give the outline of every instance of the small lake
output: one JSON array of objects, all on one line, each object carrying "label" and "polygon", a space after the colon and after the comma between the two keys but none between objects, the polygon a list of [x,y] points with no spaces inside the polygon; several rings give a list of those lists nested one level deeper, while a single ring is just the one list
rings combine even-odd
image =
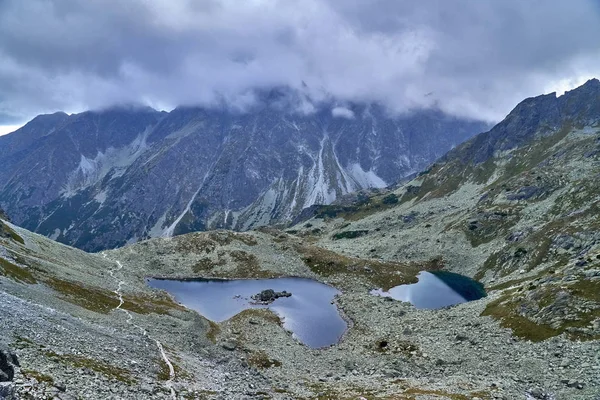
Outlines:
[{"label": "small lake", "polygon": [[377,295],[388,297],[402,301],[409,302],[419,309],[437,309],[479,299],[487,295],[482,284],[466,276],[445,271],[435,271],[431,272],[423,271],[417,276],[418,282],[414,284],[401,285],[391,288],[389,291],[385,292],[380,289],[374,290],[370,293]]},{"label": "small lake", "polygon": [[[325,347],[338,343],[347,328],[347,324],[341,317],[336,307],[332,302],[335,296],[340,293],[337,289],[311,279],[295,278],[278,278],[276,279],[227,280],[179,280],[149,279],[148,283],[151,287],[167,291],[179,302],[185,306],[196,311],[213,322],[221,322],[229,319],[244,310],[252,308],[267,308],[275,312],[282,320],[284,328],[292,333],[294,337],[306,345],[313,348]],[[278,298],[270,304],[253,304],[251,297],[267,289],[272,289],[277,292],[290,291],[292,296]]]}]

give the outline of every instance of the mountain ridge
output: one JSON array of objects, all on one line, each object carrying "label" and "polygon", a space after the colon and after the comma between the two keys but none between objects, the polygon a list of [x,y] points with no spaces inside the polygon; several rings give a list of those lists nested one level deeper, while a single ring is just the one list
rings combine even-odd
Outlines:
[{"label": "mountain ridge", "polygon": [[[173,389],[178,396],[216,399],[266,395],[275,399],[302,398],[473,398],[593,399],[600,393],[597,377],[600,333],[600,181],[600,125],[595,107],[596,88],[581,96],[584,101],[574,114],[564,113],[550,128],[530,99],[519,118],[490,145],[477,137],[453,150],[444,159],[394,187],[351,194],[328,206],[312,206],[313,215],[286,230],[264,227],[245,232],[222,230],[189,233],[167,238],[153,238],[94,255],[62,244],[0,220],[0,271],[0,314],[4,316],[3,338],[23,365],[7,388],[21,394],[42,394],[62,388],[72,395],[142,399],[169,396]],[[175,302],[164,292],[149,288],[147,277],[174,279],[253,279],[291,276],[314,279],[341,290],[334,302],[351,327],[338,344],[324,350],[307,349],[281,327],[281,320],[269,310],[245,311],[222,323],[213,323]],[[441,270],[476,278],[485,286],[486,298],[435,310],[418,310],[410,304],[373,295],[371,291],[414,282],[420,270]],[[492,155],[478,164],[463,155],[467,152]],[[174,366],[172,375],[164,357]],[[541,97],[541,103],[556,101]]]},{"label": "mountain ridge", "polygon": [[[399,117],[390,117],[386,110],[376,105],[351,105],[353,117],[335,117],[329,108],[319,110],[309,115],[294,113],[268,104],[247,113],[195,107],[179,107],[169,113],[140,108],[128,109],[119,108],[73,115],[55,114],[36,119],[16,132],[0,138],[0,147],[7,149],[0,157],[5,167],[0,174],[0,202],[20,225],[50,237],[88,250],[101,250],[149,237],[164,236],[214,228],[231,228],[240,230],[292,220],[304,208],[316,203],[328,203],[347,193],[370,187],[383,187],[419,170],[449,149],[485,127],[483,123],[460,120],[435,111],[425,111]],[[59,122],[53,130],[40,122],[53,119]],[[40,138],[17,143],[19,138]],[[20,149],[11,153],[8,148]]]}]

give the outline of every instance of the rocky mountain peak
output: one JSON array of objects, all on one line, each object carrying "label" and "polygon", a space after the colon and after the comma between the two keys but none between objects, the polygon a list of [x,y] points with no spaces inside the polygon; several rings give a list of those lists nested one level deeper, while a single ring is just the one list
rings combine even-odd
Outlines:
[{"label": "rocky mountain peak", "polygon": [[9,139],[0,137],[0,148],[11,139],[21,154],[8,149],[0,158],[0,202],[19,224],[63,242],[90,250],[104,249],[150,237],[165,236],[214,228],[244,230],[275,223],[288,223],[305,208],[315,204],[327,204],[348,193],[367,188],[383,187],[418,171],[456,145],[488,127],[485,123],[463,120],[433,111],[416,112],[409,115],[391,115],[378,105],[354,105],[341,116],[332,112],[333,102],[306,114],[295,109],[302,100],[300,94],[278,88],[258,93],[256,106],[243,110],[226,107],[179,107],[169,113],[129,106],[65,116],[51,134],[34,141],[22,140],[20,132]]}]

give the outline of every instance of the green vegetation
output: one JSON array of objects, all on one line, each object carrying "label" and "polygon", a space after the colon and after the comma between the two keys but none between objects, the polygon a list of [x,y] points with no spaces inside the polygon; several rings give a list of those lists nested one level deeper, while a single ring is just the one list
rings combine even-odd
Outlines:
[{"label": "green vegetation", "polygon": [[563,332],[548,325],[542,324],[537,324],[525,317],[518,314],[516,305],[509,301],[510,297],[506,296],[489,303],[481,315],[484,316],[490,316],[500,321],[502,327],[511,329],[514,335],[520,338],[529,340],[533,342],[537,342],[545,340],[558,335]]},{"label": "green vegetation", "polygon": [[355,258],[346,256],[315,246],[297,246],[296,250],[300,253],[303,261],[313,272],[323,277],[333,277],[337,275],[354,276],[369,282],[372,286],[386,290],[398,285],[417,282],[416,274],[423,270],[438,270],[443,268],[444,263],[440,256],[425,262],[402,263],[392,262],[386,262],[378,260]]},{"label": "green vegetation", "polygon": [[16,281],[28,284],[33,284],[37,283],[37,280],[29,269],[24,267],[19,266],[0,257],[0,274]]},{"label": "green vegetation", "polygon": [[127,294],[123,295],[124,303],[121,308],[139,314],[152,314],[150,313],[165,315],[173,311],[187,311],[187,309],[177,303],[168,295],[166,293],[158,292],[151,295],[147,294]]},{"label": "green vegetation", "polygon": [[0,238],[5,237],[5,238],[9,238],[21,244],[25,243],[23,238],[20,236],[12,229],[7,225],[4,222],[0,221]]},{"label": "green vegetation", "polygon": [[[67,365],[77,369],[87,368],[108,378],[123,382],[127,384],[132,385],[137,382],[133,379],[129,370],[109,364],[105,361],[80,355],[70,354],[59,354],[43,345],[38,344],[26,337],[17,337],[15,342],[14,347],[18,349],[22,349],[27,348],[35,350],[42,356],[50,361],[64,365]],[[26,376],[30,376],[35,378],[42,382],[53,382],[52,378],[36,371],[24,369],[23,372]]]},{"label": "green vegetation", "polygon": [[[115,293],[107,289],[95,288],[81,284],[56,278],[48,278],[45,283],[60,294],[62,299],[91,311],[106,314],[116,308],[119,304],[119,300]],[[186,309],[173,301],[168,295],[160,293],[151,295],[145,294],[127,295],[123,295],[124,302],[121,308],[139,314],[148,314],[152,313],[161,314],[167,314],[171,311],[176,310],[184,311]]]},{"label": "green vegetation", "polygon": [[552,135],[535,139],[532,144],[521,147],[513,152],[509,162],[505,167],[501,177],[496,181],[495,186],[507,180],[518,175],[531,170],[543,161],[552,155],[552,148],[567,136],[573,129],[573,125],[569,123],[565,123],[559,131]]},{"label": "green vegetation", "polygon": [[278,325],[282,324],[280,319],[277,314],[272,311],[268,309],[246,309],[232,317],[229,321],[235,323],[247,324],[248,320],[252,319],[259,320],[263,320],[264,322],[277,324]]},{"label": "green vegetation", "polygon": [[60,294],[62,299],[76,305],[95,312],[106,314],[115,308],[119,305],[119,301],[116,295],[112,292],[108,290],[89,287],[78,283],[63,280],[56,278],[49,278],[45,283]]},{"label": "green vegetation", "polygon": [[393,193],[390,193],[382,198],[381,203],[386,205],[397,204],[399,201],[399,199],[397,195]]},{"label": "green vegetation", "polygon": [[[580,279],[569,286],[572,292],[572,294],[585,299],[600,303],[600,280],[594,280]],[[600,304],[597,305],[600,307]]]},{"label": "green vegetation", "polygon": [[462,229],[470,243],[472,247],[477,247],[483,244],[488,243],[497,238],[505,236],[513,226],[519,222],[520,218],[520,208],[514,207],[502,206],[484,210],[479,210],[475,217],[463,225]]},{"label": "green vegetation", "polygon": [[247,358],[248,365],[254,368],[259,369],[266,369],[274,367],[279,367],[283,364],[278,360],[269,358],[266,352],[260,350],[251,353]]},{"label": "green vegetation", "polygon": [[[164,361],[165,360],[161,358],[156,361],[159,367],[157,375],[157,380],[162,381],[167,381],[171,378],[170,375],[170,370],[168,364]],[[171,359],[170,361],[174,371],[175,376],[178,377],[187,376],[188,374],[183,371],[180,366]]]},{"label": "green vegetation", "polygon": [[[567,290],[574,298],[569,300],[568,309],[560,308],[553,313],[563,320],[559,325],[552,326],[544,323],[537,323],[519,313],[522,302],[519,297],[524,288],[516,288],[508,290],[502,297],[489,303],[481,315],[490,316],[500,321],[501,326],[511,329],[514,335],[520,338],[537,342],[565,333],[573,340],[591,340],[600,338],[585,333],[582,329],[589,327],[592,322],[600,317],[600,281],[579,280],[572,283],[564,289],[555,285],[548,284],[539,288],[531,284],[526,288],[533,293],[530,297],[541,310],[547,307],[552,307],[556,300],[557,294],[562,290]],[[577,309],[578,299],[596,302],[595,306],[586,310]]]},{"label": "green vegetation", "polygon": [[340,217],[350,221],[354,221],[359,220],[368,216],[387,209],[392,208],[400,203],[400,201],[397,195],[393,193],[389,193],[385,195],[378,194],[368,197],[365,195],[352,205],[319,205],[315,213],[315,218],[319,219],[338,218]]},{"label": "green vegetation", "polygon": [[345,239],[352,239],[367,235],[370,232],[367,230],[354,230],[352,231],[346,231],[337,233],[332,236],[332,239],[336,240]]},{"label": "green vegetation", "polygon": [[209,328],[207,332],[206,336],[211,342],[215,343],[217,342],[217,338],[221,332],[221,328],[220,325],[212,321],[208,320],[207,321],[209,325]]},{"label": "green vegetation", "polygon": [[119,367],[114,366],[103,361],[79,355],[67,354],[58,354],[50,350],[44,350],[42,353],[45,357],[52,361],[63,364],[69,365],[77,369],[87,368],[108,378],[116,380],[131,385],[137,384],[137,380],[133,379],[129,370]]},{"label": "green vegetation", "polygon": [[21,371],[24,376],[30,379],[32,378],[38,381],[38,382],[47,383],[51,385],[55,384],[54,383],[54,379],[50,376],[41,372],[29,369],[22,369]]},{"label": "green vegetation", "polygon": [[491,393],[487,391],[475,391],[464,394],[456,393],[440,390],[433,390],[410,387],[406,381],[399,379],[393,383],[400,386],[397,390],[398,393],[390,395],[379,395],[373,390],[356,387],[336,388],[323,384],[314,384],[310,386],[314,392],[319,393],[316,398],[318,400],[353,400],[357,399],[376,400],[418,400],[423,398],[441,400],[470,400],[476,398],[484,400],[490,400],[493,398]]}]

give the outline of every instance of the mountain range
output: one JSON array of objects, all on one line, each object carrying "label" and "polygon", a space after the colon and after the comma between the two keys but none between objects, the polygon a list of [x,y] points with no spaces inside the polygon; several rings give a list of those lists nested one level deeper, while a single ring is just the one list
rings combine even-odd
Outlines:
[{"label": "mountain range", "polygon": [[377,104],[336,107],[333,103],[308,113],[294,111],[285,92],[274,90],[262,96],[260,104],[242,112],[224,106],[212,108],[180,107],[168,113],[147,108],[123,107],[71,115],[60,113],[39,116],[14,133],[0,137],[0,203],[16,224],[64,243],[90,251],[112,248],[152,237],[167,237],[193,231],[221,228],[243,230],[274,224],[288,224],[306,208],[316,204],[329,204],[345,194],[368,188],[383,188],[419,171],[452,148],[488,127],[486,123],[458,119],[433,110],[394,116]]},{"label": "mountain range", "polygon": [[[31,232],[7,220],[11,213],[0,212],[0,398],[158,398],[232,399],[245,398],[302,399],[342,399],[377,398],[394,400],[475,399],[591,400],[599,397],[600,279],[600,81],[594,80],[559,97],[553,93],[524,100],[497,126],[464,142],[412,177],[393,187],[344,197],[342,201],[307,208],[290,227],[261,227],[241,233],[224,229],[153,238],[99,253],[88,253]],[[148,286],[148,277],[168,279],[246,279],[296,277],[316,280],[340,290],[333,302],[350,326],[338,344],[318,350],[305,347],[283,326],[278,314],[266,309],[246,310],[218,324],[181,305],[166,293]],[[416,282],[420,270],[458,273],[480,281],[488,295],[478,300],[433,310],[418,310],[409,303],[373,295],[373,291]],[[138,116],[140,127],[153,120],[155,112],[146,110],[148,120]],[[103,180],[123,172],[117,168]],[[52,157],[53,165],[63,160],[57,155]],[[156,198],[146,193],[148,203]],[[48,117],[66,120],[64,115]]]}]

